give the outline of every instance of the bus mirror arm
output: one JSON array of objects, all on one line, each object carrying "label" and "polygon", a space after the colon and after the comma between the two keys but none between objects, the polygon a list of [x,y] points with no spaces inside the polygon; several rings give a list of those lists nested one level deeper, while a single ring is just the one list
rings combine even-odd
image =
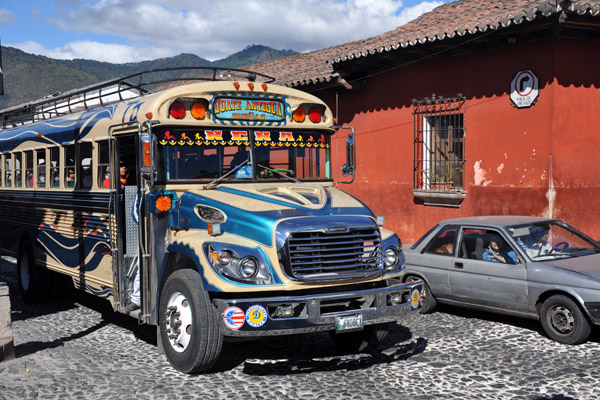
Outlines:
[{"label": "bus mirror arm", "polygon": [[346,139],[346,163],[342,167],[342,175],[345,177],[352,175],[352,179],[349,181],[338,181],[338,183],[342,183],[349,184],[353,182],[355,177],[356,165],[355,130],[349,126],[339,126],[338,129],[348,129],[351,131],[348,135]]}]

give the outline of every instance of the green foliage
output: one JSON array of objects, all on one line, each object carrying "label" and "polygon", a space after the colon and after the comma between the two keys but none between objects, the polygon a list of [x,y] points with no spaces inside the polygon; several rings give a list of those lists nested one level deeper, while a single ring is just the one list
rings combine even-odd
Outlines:
[{"label": "green foliage", "polygon": [[[173,57],[135,63],[117,64],[82,59],[68,60],[58,60],[26,53],[15,48],[2,46],[2,67],[4,74],[4,96],[0,96],[0,110],[43,98],[48,95],[83,87],[108,80],[135,74],[144,71],[156,69],[184,67],[217,66],[237,68],[297,54],[290,50],[276,50],[265,46],[251,45],[241,51],[221,60],[212,62],[192,54],[183,54]],[[158,79],[177,77],[170,73],[162,73],[154,77]],[[188,72],[186,76],[192,76],[194,72]]]}]

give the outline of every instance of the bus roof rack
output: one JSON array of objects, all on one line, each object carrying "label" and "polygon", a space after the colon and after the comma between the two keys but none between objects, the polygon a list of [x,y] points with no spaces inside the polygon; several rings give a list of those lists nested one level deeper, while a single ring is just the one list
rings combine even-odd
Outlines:
[{"label": "bus roof rack", "polygon": [[243,79],[251,81],[261,80],[268,84],[276,80],[272,76],[242,69],[206,66],[188,67],[168,68],[148,70],[124,77],[110,80],[65,92],[61,92],[47,96],[41,99],[0,110],[0,117],[1,129],[9,128],[49,119],[87,109],[108,104],[126,99],[137,97],[155,90],[165,88],[163,85],[169,83],[199,81],[214,81]]}]

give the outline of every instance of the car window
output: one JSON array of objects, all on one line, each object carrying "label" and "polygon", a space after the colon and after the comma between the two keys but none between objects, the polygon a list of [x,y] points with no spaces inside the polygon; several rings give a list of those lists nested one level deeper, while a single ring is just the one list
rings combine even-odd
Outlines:
[{"label": "car window", "polygon": [[423,241],[426,238],[436,229],[437,229],[439,225],[438,226],[437,224],[433,227],[426,233],[416,242],[410,247],[410,249],[414,249],[418,247]]},{"label": "car window", "polygon": [[484,261],[511,264],[518,264],[518,259],[516,253],[508,244],[497,231],[488,229],[466,228],[463,231],[460,247],[460,257]]},{"label": "car window", "polygon": [[424,250],[426,253],[442,255],[451,256],[455,254],[455,244],[458,230],[458,226],[447,226],[440,231],[430,242]]}]

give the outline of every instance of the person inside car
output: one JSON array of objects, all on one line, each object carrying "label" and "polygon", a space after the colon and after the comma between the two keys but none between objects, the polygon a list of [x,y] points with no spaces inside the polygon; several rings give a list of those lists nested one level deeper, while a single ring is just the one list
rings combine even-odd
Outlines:
[{"label": "person inside car", "polygon": [[498,262],[512,264],[517,264],[517,257],[515,252],[511,248],[507,251],[503,241],[496,238],[492,238],[483,254],[483,260],[485,261]]}]

